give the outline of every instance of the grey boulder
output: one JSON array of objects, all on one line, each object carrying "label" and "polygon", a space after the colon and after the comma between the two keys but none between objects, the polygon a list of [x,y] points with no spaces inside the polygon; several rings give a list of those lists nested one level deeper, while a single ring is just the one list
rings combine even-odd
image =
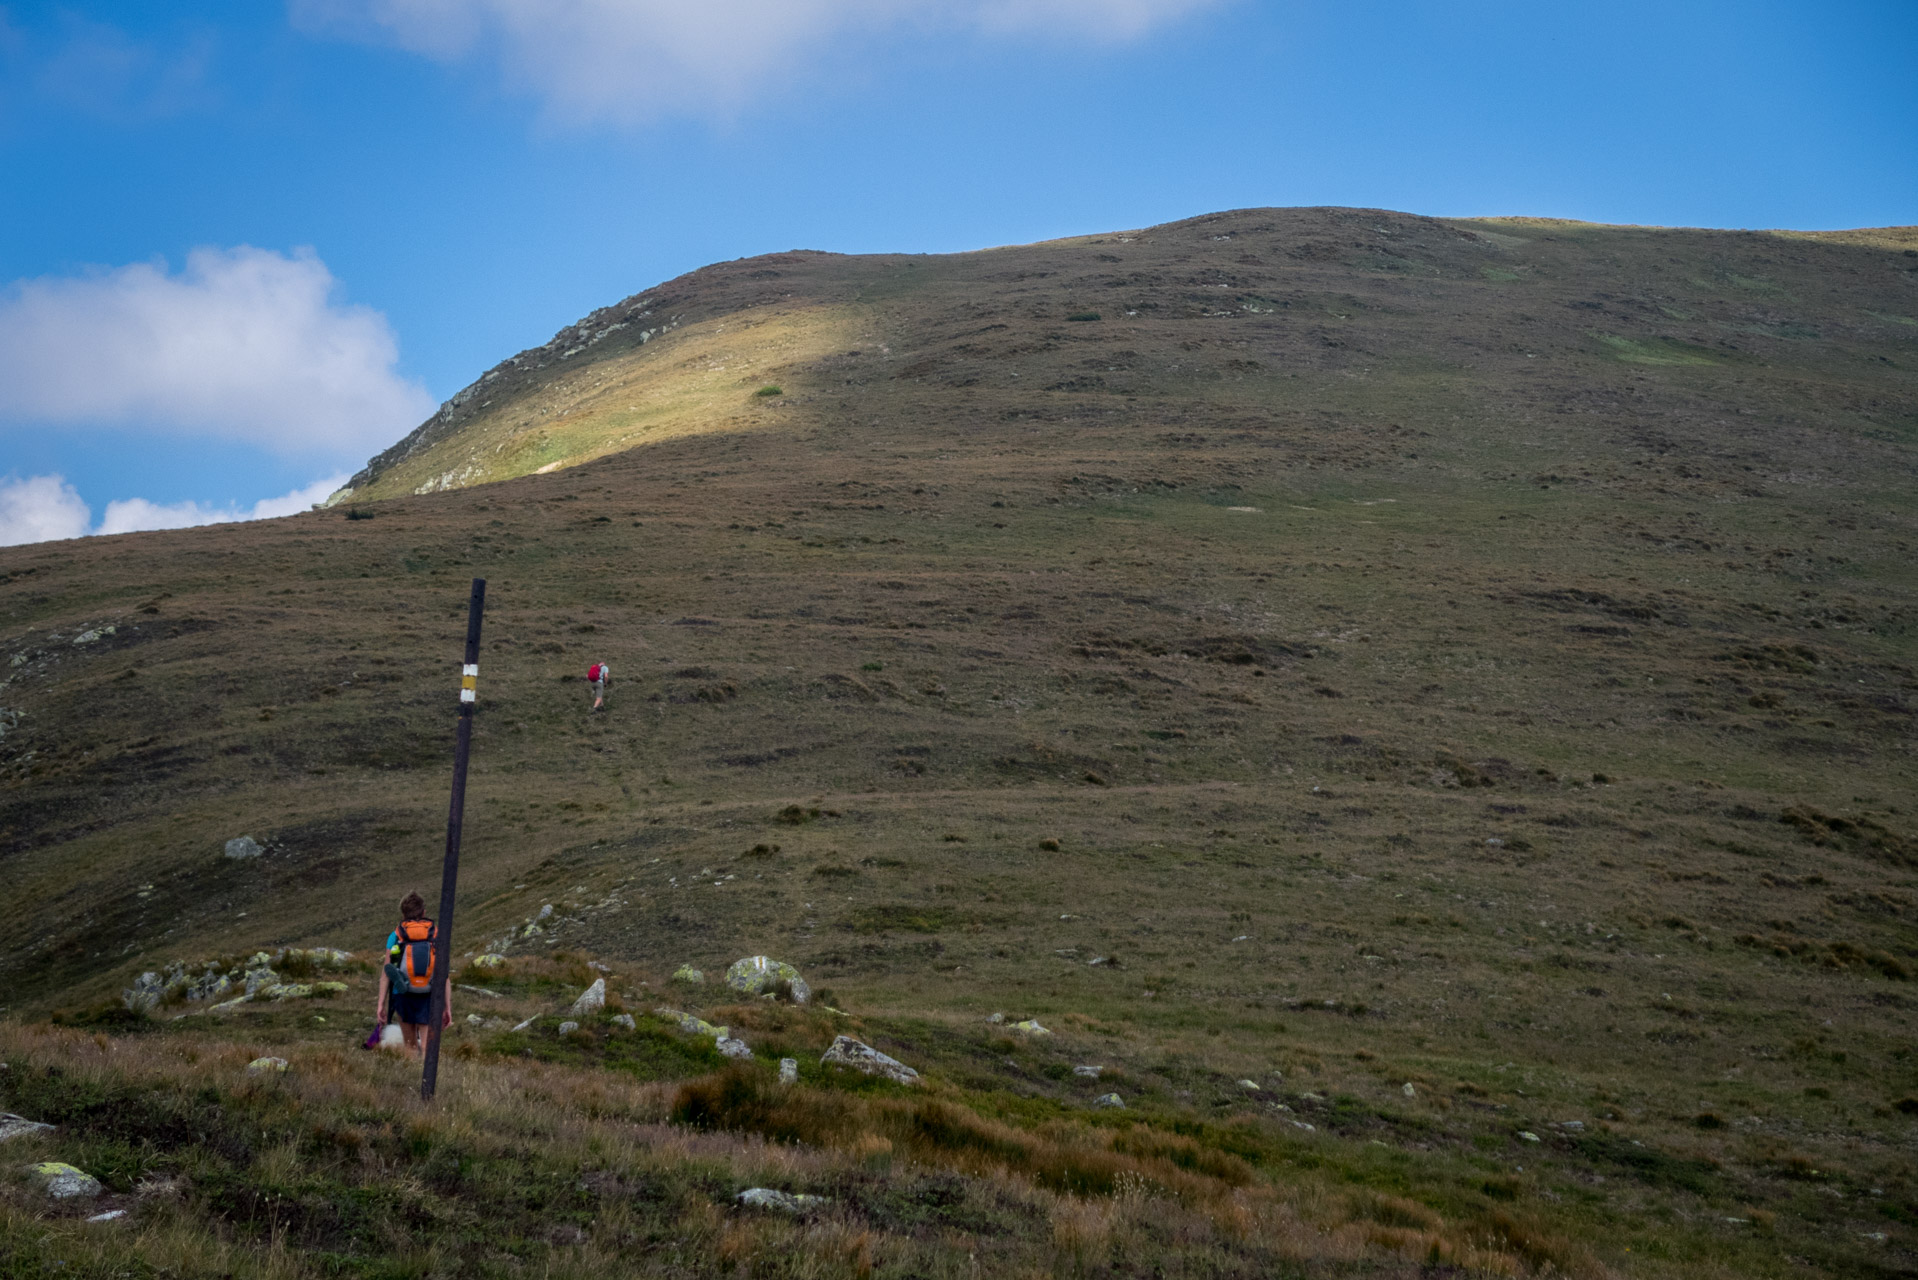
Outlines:
[{"label": "grey boulder", "polygon": [[847,1067],[871,1075],[878,1075],[905,1084],[916,1084],[920,1076],[918,1072],[893,1058],[847,1035],[838,1035],[821,1059],[822,1065]]}]

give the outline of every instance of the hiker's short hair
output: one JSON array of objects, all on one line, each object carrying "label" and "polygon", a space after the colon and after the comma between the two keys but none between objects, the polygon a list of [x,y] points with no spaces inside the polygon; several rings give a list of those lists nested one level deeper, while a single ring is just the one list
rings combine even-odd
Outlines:
[{"label": "hiker's short hair", "polygon": [[402,920],[411,920],[424,918],[425,912],[425,902],[417,892],[411,892],[402,899],[399,905]]}]

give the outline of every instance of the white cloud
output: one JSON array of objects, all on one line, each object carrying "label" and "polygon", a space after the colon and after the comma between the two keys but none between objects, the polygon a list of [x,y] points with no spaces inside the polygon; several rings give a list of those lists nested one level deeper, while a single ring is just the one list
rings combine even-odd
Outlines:
[{"label": "white cloud", "polygon": [[0,480],[0,547],[83,536],[89,531],[91,511],[77,492],[57,474],[20,479],[11,475]]},{"label": "white cloud", "polygon": [[1159,25],[1230,0],[703,0],[288,0],[295,21],[312,30],[360,31],[440,61],[458,61],[480,53],[498,60],[508,80],[544,99],[555,116],[578,122],[634,123],[664,115],[725,114],[771,87],[794,82],[798,65],[827,53],[834,42],[910,29],[1057,36],[1108,42],[1132,39]]},{"label": "white cloud", "polygon": [[274,498],[263,499],[248,507],[216,507],[192,501],[163,505],[141,498],[110,501],[98,526],[93,527],[91,508],[60,475],[0,479],[0,547],[64,538],[180,528],[279,517],[307,510],[344,484],[349,477],[344,471]]},{"label": "white cloud", "polygon": [[287,254],[244,247],[194,250],[177,276],[160,264],[135,264],[73,278],[45,278],[16,282],[0,299],[0,420],[87,425],[123,425],[165,434],[198,435],[260,446],[282,454],[344,458],[385,447],[426,417],[435,406],[423,388],[397,374],[397,342],[383,314],[333,300],[338,282],[311,249]]}]

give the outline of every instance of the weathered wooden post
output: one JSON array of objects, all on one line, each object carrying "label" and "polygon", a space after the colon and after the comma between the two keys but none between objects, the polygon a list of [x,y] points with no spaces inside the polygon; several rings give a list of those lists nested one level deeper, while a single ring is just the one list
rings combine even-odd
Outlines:
[{"label": "weathered wooden post", "polygon": [[465,792],[477,685],[479,648],[486,582],[477,578],[472,581],[456,737],[454,768],[436,938],[436,945],[421,1097],[432,1101],[436,1090],[441,1033],[447,1007],[447,985],[450,980],[451,949]]}]

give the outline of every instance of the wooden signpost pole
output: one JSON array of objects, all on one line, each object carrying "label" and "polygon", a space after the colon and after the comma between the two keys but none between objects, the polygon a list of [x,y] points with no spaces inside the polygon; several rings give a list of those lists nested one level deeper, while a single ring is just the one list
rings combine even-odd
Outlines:
[{"label": "wooden signpost pole", "polygon": [[459,707],[453,778],[436,937],[436,945],[421,1097],[432,1101],[436,1088],[442,1025],[447,1007],[447,985],[450,980],[451,946],[466,783],[478,673],[478,657],[486,582],[476,578],[472,582]]}]

